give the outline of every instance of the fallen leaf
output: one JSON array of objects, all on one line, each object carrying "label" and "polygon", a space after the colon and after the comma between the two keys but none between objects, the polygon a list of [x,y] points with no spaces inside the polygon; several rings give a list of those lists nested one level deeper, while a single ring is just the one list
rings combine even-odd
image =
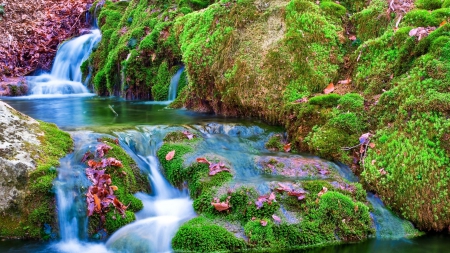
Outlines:
[{"label": "fallen leaf", "polygon": [[439,26],[440,27],[441,27],[447,23],[447,21],[445,20],[441,22]]},{"label": "fallen leaf", "polygon": [[382,169],[379,169],[380,174],[382,175],[386,175],[387,174],[387,170],[386,172],[384,168],[380,168]]},{"label": "fallen leaf", "polygon": [[266,227],[268,222],[266,220],[262,220],[261,219],[260,224],[265,227],[265,225]]},{"label": "fallen leaf", "polygon": [[335,88],[333,83],[331,83],[323,90],[324,94],[328,94],[334,91]]},{"label": "fallen leaf", "polygon": [[212,164],[205,158],[198,158],[195,160],[199,163],[201,163]]},{"label": "fallen leaf", "polygon": [[186,130],[186,131],[181,132],[190,140],[194,138],[194,134],[193,134]]},{"label": "fallen leaf", "polygon": [[285,145],[284,146],[283,148],[285,152],[290,152],[291,150],[291,143],[289,143]]},{"label": "fallen leaf", "polygon": [[318,193],[318,197],[320,197],[328,191],[329,190],[325,187],[323,187],[323,189]]},{"label": "fallen leaf", "polygon": [[281,222],[281,218],[274,214],[273,213],[272,218],[273,218],[275,222],[280,223]]},{"label": "fallen leaf", "polygon": [[221,212],[222,211],[228,210],[230,208],[229,201],[231,197],[232,196],[228,196],[226,200],[223,202],[218,202],[220,201],[216,198],[213,200],[216,201],[211,203],[217,211]]},{"label": "fallen leaf", "polygon": [[376,145],[375,146],[375,142],[374,144],[373,142],[369,144],[369,147],[373,149]]},{"label": "fallen leaf", "polygon": [[168,162],[169,161],[172,160],[175,154],[175,150],[171,150],[173,151],[168,152],[165,158]]}]

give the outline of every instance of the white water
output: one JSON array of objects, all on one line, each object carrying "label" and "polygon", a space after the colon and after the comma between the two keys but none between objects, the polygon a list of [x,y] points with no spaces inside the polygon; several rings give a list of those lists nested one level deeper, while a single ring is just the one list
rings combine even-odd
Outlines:
[{"label": "white water", "polygon": [[139,157],[139,165],[144,162],[149,172],[149,176],[153,192],[152,196],[141,193],[135,195],[143,201],[144,207],[140,212],[136,213],[136,221],[122,228],[113,234],[106,244],[106,247],[113,252],[171,252],[171,240],[182,223],[196,215],[192,206],[192,201],[186,192],[182,192],[172,187],[160,172],[160,165],[156,157],[156,152],[161,141],[162,132],[157,128],[144,132],[118,133],[121,140],[127,144],[127,152],[134,152],[133,158]]},{"label": "white water", "polygon": [[93,49],[101,39],[101,35],[100,30],[94,29],[88,34],[83,35],[63,43],[59,48],[56,55],[51,72],[42,74],[38,76],[34,76],[27,78],[30,89],[29,95],[36,97],[41,97],[57,95],[66,95],[70,94],[85,95],[92,95],[84,85],[82,82],[82,75],[80,67],[83,62],[88,58]]},{"label": "white water", "polygon": [[183,71],[184,71],[184,67],[185,66],[181,67],[171,79],[168,95],[168,101],[173,101],[176,99],[178,87],[179,81]]}]

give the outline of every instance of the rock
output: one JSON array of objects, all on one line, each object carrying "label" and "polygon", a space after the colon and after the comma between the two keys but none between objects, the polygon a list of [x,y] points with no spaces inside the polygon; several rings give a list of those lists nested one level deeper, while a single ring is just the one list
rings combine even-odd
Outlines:
[{"label": "rock", "polygon": [[35,161],[28,151],[26,150],[29,145],[40,145],[38,138],[42,134],[38,129],[39,123],[35,120],[18,112],[5,103],[0,101],[0,211],[13,207],[20,202],[24,195],[24,190],[26,186],[28,172],[35,169]]}]

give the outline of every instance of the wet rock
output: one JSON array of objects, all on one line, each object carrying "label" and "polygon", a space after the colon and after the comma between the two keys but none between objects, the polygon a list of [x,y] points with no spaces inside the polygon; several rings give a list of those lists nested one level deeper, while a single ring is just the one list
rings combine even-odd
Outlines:
[{"label": "wet rock", "polygon": [[0,81],[0,96],[22,96],[27,94],[28,90],[28,86],[26,81],[25,78],[21,77],[19,78],[5,78],[5,80],[4,81]]}]

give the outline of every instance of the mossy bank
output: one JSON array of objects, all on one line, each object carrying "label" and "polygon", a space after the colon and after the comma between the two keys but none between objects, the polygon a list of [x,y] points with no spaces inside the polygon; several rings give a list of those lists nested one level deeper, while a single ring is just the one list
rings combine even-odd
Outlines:
[{"label": "mossy bank", "polygon": [[[162,100],[166,97],[169,77],[183,62],[188,81],[174,104],[194,110],[232,116],[256,117],[271,123],[286,126],[291,144],[298,150],[310,152],[326,158],[346,162],[361,176],[367,189],[377,192],[388,206],[423,230],[446,231],[450,224],[450,215],[446,211],[450,198],[444,189],[448,189],[449,149],[448,145],[449,89],[450,11],[447,1],[417,1],[415,7],[409,0],[407,7],[400,7],[397,1],[389,2],[384,0],[362,1],[327,1],[299,0],[261,1],[240,0],[236,1],[169,1],[133,0],[128,3],[106,2],[98,16],[104,40],[88,61],[94,68],[93,84],[98,94],[114,94],[131,99],[140,98]],[[359,137],[370,131],[372,146],[368,150],[348,149],[359,144]]]}]

